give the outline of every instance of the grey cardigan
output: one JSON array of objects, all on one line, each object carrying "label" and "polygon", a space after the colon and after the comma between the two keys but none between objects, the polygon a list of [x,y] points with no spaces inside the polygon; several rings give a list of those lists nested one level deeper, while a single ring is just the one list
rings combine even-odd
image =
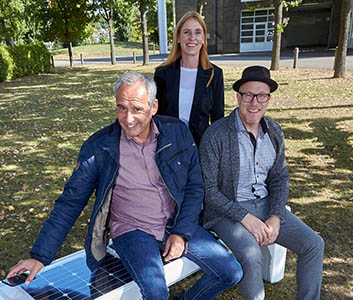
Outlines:
[{"label": "grey cardigan", "polygon": [[[238,204],[236,197],[239,178],[239,152],[238,137],[235,125],[235,109],[230,115],[215,122],[207,129],[202,138],[199,150],[201,164],[205,185],[204,217],[203,222],[205,229],[211,229],[222,218],[227,218],[234,222],[240,222],[248,212]],[[289,175],[286,163],[284,141],[284,136],[281,128],[276,122],[266,117],[261,120],[268,126],[268,133],[276,152],[276,158],[273,166],[269,172],[266,181],[269,194],[269,216],[276,215],[283,218],[285,213],[285,205],[288,199],[289,187]]]}]

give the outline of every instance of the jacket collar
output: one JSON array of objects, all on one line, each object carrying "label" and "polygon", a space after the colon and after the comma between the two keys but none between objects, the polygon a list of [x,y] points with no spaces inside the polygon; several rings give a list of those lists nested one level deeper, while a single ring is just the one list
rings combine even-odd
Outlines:
[{"label": "jacket collar", "polygon": [[118,121],[116,119],[115,122],[110,125],[110,131],[105,135],[103,141],[102,139],[101,148],[106,151],[107,151],[114,161],[115,160],[118,164],[119,160],[119,149],[121,131],[121,127]]}]

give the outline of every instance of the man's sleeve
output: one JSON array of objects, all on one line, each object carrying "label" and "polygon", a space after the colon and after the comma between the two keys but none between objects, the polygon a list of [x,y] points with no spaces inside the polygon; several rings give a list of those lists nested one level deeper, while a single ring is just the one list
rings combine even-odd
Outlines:
[{"label": "man's sleeve", "polygon": [[44,223],[38,236],[30,252],[31,257],[40,261],[46,266],[51,263],[65,238],[84,208],[87,204],[90,197],[94,190],[96,182],[96,172],[95,157],[92,150],[92,146],[86,142],[82,145],[77,165],[66,184],[63,192],[60,197],[56,200],[54,207],[48,218]]},{"label": "man's sleeve", "polygon": [[286,162],[285,153],[285,149],[284,136],[282,130],[278,127],[277,138],[278,148],[274,165],[270,171],[268,176],[267,183],[270,201],[269,216],[274,215],[279,216],[283,219],[285,212],[285,205],[288,199],[289,189],[289,180],[290,178]]},{"label": "man's sleeve", "polygon": [[[234,191],[230,188],[234,186],[231,170],[231,161],[224,161],[225,157],[222,157],[222,147],[228,147],[222,144],[222,139],[218,139],[219,135],[212,132],[212,125],[205,133],[201,141],[200,148],[200,158],[203,175],[205,186],[205,209],[208,215],[212,214],[214,218],[225,217],[234,222],[240,222],[247,213],[247,211],[238,205],[237,201],[233,201],[235,198]],[[229,186],[227,188],[231,190],[227,196],[221,189],[220,182],[222,182],[222,186]],[[219,169],[227,166],[228,170],[221,170]],[[226,136],[225,131],[221,135]]]}]

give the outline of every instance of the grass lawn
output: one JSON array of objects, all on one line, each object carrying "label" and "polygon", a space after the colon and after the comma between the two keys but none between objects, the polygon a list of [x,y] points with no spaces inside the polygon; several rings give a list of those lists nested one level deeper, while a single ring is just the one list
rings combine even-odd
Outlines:
[{"label": "grass lawn", "polygon": [[[110,57],[110,47],[109,43],[105,44],[95,44],[80,46],[73,47],[73,59],[80,59],[80,52],[85,59],[90,58],[103,58]],[[115,42],[115,54],[118,58],[118,56],[132,56],[134,51],[136,55],[142,55],[143,53],[142,47],[142,43],[136,42]],[[69,60],[68,50],[69,49],[66,48],[62,49],[52,50],[51,53],[54,57],[55,60]],[[149,48],[150,55],[157,54],[157,50],[154,50],[151,44]]]},{"label": "grass lawn", "polygon": [[[115,120],[115,109],[112,84],[123,71],[134,70],[153,75],[154,67],[126,64],[53,69],[51,73],[26,77],[15,81],[0,83],[0,175],[1,179],[0,190],[0,277],[4,277],[10,267],[20,259],[28,257],[28,253],[40,228],[76,164],[76,159],[81,144],[91,133]],[[285,134],[287,159],[291,177],[291,186],[289,203],[294,213],[322,235],[326,243],[322,292],[322,299],[353,299],[353,106],[353,72],[347,72],[346,79],[332,79],[333,72],[329,70],[289,69],[283,69],[271,73],[279,83],[279,89],[274,94],[269,106],[268,115],[281,124]],[[296,284],[295,277],[295,256],[288,252],[285,278],[277,284],[266,284],[266,299],[295,299]],[[82,248],[93,200],[85,209],[61,248],[58,256],[66,255]],[[223,67],[225,79],[226,115],[235,107],[235,95],[231,88],[233,81],[241,76],[242,67]],[[171,288],[171,296],[175,295],[192,283],[201,274],[196,274]],[[241,299],[236,287],[216,299]]]}]

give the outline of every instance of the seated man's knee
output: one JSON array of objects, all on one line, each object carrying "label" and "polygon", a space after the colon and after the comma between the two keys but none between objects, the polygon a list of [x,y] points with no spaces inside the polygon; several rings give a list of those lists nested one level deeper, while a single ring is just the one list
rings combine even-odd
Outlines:
[{"label": "seated man's knee", "polygon": [[238,255],[237,253],[237,257],[240,261],[243,266],[245,265],[250,266],[254,266],[259,265],[257,266],[262,267],[263,260],[263,256],[260,247],[256,247],[254,246],[252,247],[248,247],[242,251],[242,253]]},{"label": "seated man's knee", "polygon": [[230,288],[234,286],[242,279],[243,275],[243,270],[241,265],[232,255],[231,258],[224,262],[224,273],[222,277],[222,281]]},{"label": "seated man's knee", "polygon": [[318,255],[319,253],[321,254],[322,253],[323,255],[324,249],[324,241],[322,237],[318,234],[317,233],[314,240],[313,238],[312,247],[317,251]]},{"label": "seated man's knee", "polygon": [[324,251],[324,241],[322,237],[319,234],[315,233],[315,234],[310,237],[312,238],[305,239],[305,249],[304,247],[305,253],[310,253],[318,255],[323,255]]},{"label": "seated man's knee", "polygon": [[241,265],[238,261],[235,261],[234,266],[233,266],[231,271],[232,281],[231,286],[233,286],[240,282],[240,281],[243,277],[243,269]]}]

